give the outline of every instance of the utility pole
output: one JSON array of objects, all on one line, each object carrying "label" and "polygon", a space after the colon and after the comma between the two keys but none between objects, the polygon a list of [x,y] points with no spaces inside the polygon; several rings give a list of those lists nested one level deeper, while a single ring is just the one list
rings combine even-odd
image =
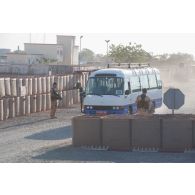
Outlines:
[{"label": "utility pole", "polygon": [[81,61],[81,57],[80,56],[82,48],[82,40],[83,36],[80,36],[80,46],[79,59],[79,69],[80,71]]},{"label": "utility pole", "polygon": [[108,58],[109,48],[109,44],[110,40],[105,40],[105,41],[107,44],[107,65],[108,63]]}]

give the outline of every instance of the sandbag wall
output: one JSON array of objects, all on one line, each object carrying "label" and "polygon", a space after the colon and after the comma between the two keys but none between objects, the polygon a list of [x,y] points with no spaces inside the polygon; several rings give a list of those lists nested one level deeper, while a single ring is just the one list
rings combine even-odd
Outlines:
[{"label": "sandbag wall", "polygon": [[164,115],[142,116],[138,115],[132,116],[125,116],[112,115],[103,117],[94,116],[80,116],[72,118],[73,134],[73,146],[83,146],[99,148],[109,148],[110,150],[135,151],[149,151],[172,152],[182,152],[190,150],[195,147],[195,116],[189,115]]},{"label": "sandbag wall", "polygon": [[58,108],[66,108],[71,107],[71,105],[79,103],[80,99],[79,98],[79,90],[75,88],[77,82],[81,82],[81,84],[84,88],[89,75],[86,73],[82,74],[74,74],[61,76],[55,75],[56,76],[36,77],[14,78],[0,78],[0,121],[15,117],[20,116],[28,115],[32,113],[50,110],[51,106],[50,91],[53,84],[55,82],[57,83],[58,91],[62,98],[62,101],[58,101]]}]

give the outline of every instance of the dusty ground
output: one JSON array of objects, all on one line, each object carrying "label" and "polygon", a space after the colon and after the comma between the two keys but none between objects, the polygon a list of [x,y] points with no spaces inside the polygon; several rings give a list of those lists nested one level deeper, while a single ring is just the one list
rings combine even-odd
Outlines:
[{"label": "dusty ground", "polygon": [[99,151],[81,148],[73,148],[71,142],[72,142],[71,117],[80,114],[78,105],[70,109],[59,109],[57,115],[59,119],[48,120],[48,113],[37,113],[30,116],[14,118],[0,123],[0,162],[119,162],[123,163],[132,162],[195,162],[195,150],[187,153],[168,153],[146,152],[126,152],[104,151]]}]

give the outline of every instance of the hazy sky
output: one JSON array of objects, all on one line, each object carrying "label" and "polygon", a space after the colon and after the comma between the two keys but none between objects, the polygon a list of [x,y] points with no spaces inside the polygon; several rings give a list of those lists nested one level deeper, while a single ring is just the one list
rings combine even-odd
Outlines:
[{"label": "hazy sky", "polygon": [[[82,44],[82,48],[87,48],[92,50],[96,53],[106,53],[106,44],[105,40],[108,39],[110,40],[110,44],[127,44],[130,42],[135,42],[142,45],[145,50],[149,52],[153,52],[154,54],[171,53],[175,53],[180,52],[193,54],[195,57],[195,34],[150,34],[145,34],[147,33],[141,34],[123,34],[125,33],[117,34],[88,34],[84,33],[76,34],[72,33],[67,35],[76,35],[76,44],[79,45],[79,39],[80,35],[83,35]],[[23,43],[30,41],[30,33],[17,33],[19,34],[13,33],[0,33],[0,48],[9,48],[16,51],[18,44],[20,47],[20,49],[23,49]],[[39,43],[43,43],[45,39],[45,43],[56,43],[56,34],[46,33],[44,38],[44,33],[38,33],[36,34],[31,34],[31,42]],[[57,34],[63,34],[62,32]]]}]

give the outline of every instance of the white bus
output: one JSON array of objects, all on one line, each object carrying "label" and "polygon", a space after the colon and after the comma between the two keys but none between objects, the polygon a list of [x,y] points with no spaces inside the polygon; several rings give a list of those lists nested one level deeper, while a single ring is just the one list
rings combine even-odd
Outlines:
[{"label": "white bus", "polygon": [[96,115],[119,114],[126,114],[128,113],[133,114],[137,112],[137,108],[136,101],[137,96],[141,94],[144,87],[148,90],[147,94],[151,99],[153,103],[155,108],[161,107],[162,103],[162,82],[160,78],[160,73],[158,69],[147,66],[148,67],[141,67],[125,69],[111,68],[103,69],[92,72],[89,78],[86,86],[84,102],[84,113],[88,115]]}]

